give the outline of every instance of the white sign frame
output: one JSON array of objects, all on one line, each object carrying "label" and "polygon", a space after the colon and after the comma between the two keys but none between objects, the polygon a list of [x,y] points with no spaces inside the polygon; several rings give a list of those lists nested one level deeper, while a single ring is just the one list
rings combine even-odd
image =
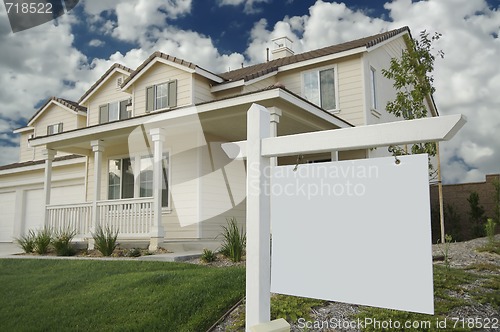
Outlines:
[{"label": "white sign frame", "polygon": [[247,239],[246,256],[246,330],[250,331],[251,326],[270,322],[270,269],[270,196],[265,193],[265,187],[269,185],[270,180],[266,170],[270,167],[270,157],[332,151],[352,150],[395,145],[413,144],[421,142],[450,140],[466,122],[465,116],[459,114],[439,117],[411,120],[301,134],[270,138],[270,113],[265,107],[253,103],[247,114],[247,141],[223,144],[223,149],[230,158],[247,158],[247,197],[246,220]]}]

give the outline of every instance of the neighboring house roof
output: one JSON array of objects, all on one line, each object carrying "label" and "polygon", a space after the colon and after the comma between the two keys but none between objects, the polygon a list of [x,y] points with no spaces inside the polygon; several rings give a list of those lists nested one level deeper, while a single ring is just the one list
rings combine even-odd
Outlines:
[{"label": "neighboring house roof", "polygon": [[198,66],[192,63],[176,57],[157,51],[150,56],[124,81],[122,85],[122,89],[126,89],[136,80],[141,76],[155,63],[159,61],[167,62],[179,68],[184,69],[190,72],[195,72],[221,84],[224,80],[220,76]]},{"label": "neighboring house roof", "polygon": [[222,77],[228,82],[243,80],[247,81],[278,70],[278,68],[283,66],[297,63],[354,49],[361,47],[369,48],[398,35],[405,32],[410,33],[410,29],[406,26],[401,28],[389,31],[371,36],[327,47],[291,56],[281,58],[235,70],[219,74]]},{"label": "neighboring house roof", "polygon": [[[32,166],[41,164],[45,164],[45,160],[41,159],[43,160],[28,161],[26,162],[14,163],[6,165],[0,166],[0,171],[24,167]],[[66,155],[68,156],[57,157],[53,159],[53,162],[57,162],[61,161],[70,160],[78,158],[83,158],[83,156],[77,155]]]},{"label": "neighboring house roof", "polygon": [[135,73],[133,72],[135,71],[125,66],[115,63],[85,92],[79,100],[78,103],[80,104],[84,102],[94,93],[96,89],[108,79],[114,72],[119,71],[124,72],[127,74]]},{"label": "neighboring house roof", "polygon": [[86,108],[73,101],[61,98],[55,97],[50,97],[46,102],[28,121],[27,126],[31,126],[36,119],[43,114],[43,112],[47,109],[50,104],[55,104],[64,108],[73,113],[78,114],[84,114],[88,111]]}]

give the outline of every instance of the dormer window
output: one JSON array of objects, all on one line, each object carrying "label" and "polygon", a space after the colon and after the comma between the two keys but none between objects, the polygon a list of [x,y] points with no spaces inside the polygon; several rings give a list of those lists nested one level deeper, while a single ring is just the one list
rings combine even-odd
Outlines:
[{"label": "dormer window", "polygon": [[177,102],[177,80],[173,80],[168,82],[146,87],[146,112],[150,112],[163,109],[172,108],[176,106]]},{"label": "dormer window", "polygon": [[61,123],[49,125],[47,127],[47,135],[53,135],[59,133],[61,133],[63,130],[63,124],[61,121]]},{"label": "dormer window", "polygon": [[99,124],[106,123],[126,119],[130,117],[129,113],[127,110],[127,105],[130,103],[128,99],[123,101],[115,102],[99,106]]},{"label": "dormer window", "polygon": [[337,96],[336,69],[334,67],[311,71],[303,73],[303,94],[306,99],[326,110],[332,111],[338,109]]}]

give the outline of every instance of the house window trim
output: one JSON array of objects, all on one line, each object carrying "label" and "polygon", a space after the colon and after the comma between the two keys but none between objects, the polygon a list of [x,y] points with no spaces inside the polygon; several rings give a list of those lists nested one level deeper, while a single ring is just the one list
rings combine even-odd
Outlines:
[{"label": "house window trim", "polygon": [[[168,110],[172,109],[177,107],[178,93],[178,79],[171,79],[146,86],[145,91],[146,102],[145,111],[147,113],[151,113]],[[167,107],[157,108],[157,87],[166,84],[168,85],[167,92]],[[152,96],[153,106],[151,110],[149,106],[149,102],[148,89],[153,88],[153,94]],[[173,84],[173,92],[171,92],[170,84]],[[172,96],[176,96],[174,100],[171,99]]]},{"label": "house window trim", "polygon": [[[140,159],[147,157],[154,157],[151,155],[144,154],[140,154],[128,155],[123,154],[119,155],[115,155],[107,157],[106,169],[107,179],[106,188],[106,193],[107,201],[113,201],[135,199],[146,198],[148,197],[140,197]],[[110,169],[109,164],[110,160],[122,160],[127,158],[131,159],[132,168],[134,172],[134,197],[130,198],[122,198],[122,182],[120,182],[120,198],[116,199],[109,199],[109,175]],[[167,184],[168,206],[162,206],[162,214],[167,214],[172,212],[172,206],[171,185],[172,163],[171,156],[172,156],[170,148],[163,150],[163,156],[168,155],[167,174]],[[120,181],[124,180],[122,175]]]},{"label": "house window trim", "polygon": [[[330,113],[335,114],[340,113],[341,109],[340,110],[339,93],[339,81],[338,68],[338,64],[333,64],[320,67],[316,67],[311,69],[305,70],[300,72],[301,80],[301,92],[303,97],[307,100],[307,98],[305,98],[306,93],[305,92],[305,81],[304,76],[309,73],[313,72],[317,72],[318,81],[319,79],[319,72],[331,69],[335,70],[334,71],[334,79],[335,101],[335,109],[324,109]],[[313,101],[308,100],[310,102],[317,106],[322,108],[322,106],[318,105]],[[317,85],[320,87],[320,84]],[[321,101],[321,94],[320,99]]]},{"label": "house window trim", "polygon": [[370,110],[380,114],[378,111],[378,98],[377,94],[378,90],[377,77],[377,70],[374,66],[370,65],[369,68],[369,76],[370,106]]},{"label": "house window trim", "polygon": [[[60,122],[58,123],[47,125],[47,136],[58,134],[63,132],[63,122]],[[57,131],[52,131],[54,132],[50,133],[50,128],[57,128]]]},{"label": "house window trim", "polygon": [[[123,99],[102,104],[98,106],[98,123],[100,124],[104,124],[111,123],[128,119],[132,117],[132,113],[127,111],[127,106],[131,104],[131,98],[126,98],[128,99]],[[110,105],[112,104],[118,104],[118,118],[119,119],[110,121],[109,119],[109,115]],[[101,120],[101,108],[103,107],[107,107],[107,121],[103,122]],[[126,103],[125,106],[125,112],[129,115],[126,117],[122,118],[122,111],[120,107],[121,103]]]}]

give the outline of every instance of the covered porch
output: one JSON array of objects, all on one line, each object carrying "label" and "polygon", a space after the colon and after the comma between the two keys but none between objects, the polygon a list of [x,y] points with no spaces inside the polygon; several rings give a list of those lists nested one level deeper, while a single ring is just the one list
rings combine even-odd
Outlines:
[{"label": "covered porch", "polygon": [[[68,229],[76,231],[78,240],[88,241],[89,248],[93,248],[92,233],[100,226],[109,226],[119,231],[119,239],[149,241],[151,251],[167,241],[201,241],[215,238],[228,217],[236,216],[241,223],[245,224],[245,165],[243,161],[234,162],[224,155],[220,147],[221,143],[237,141],[246,139],[246,112],[254,102],[267,107],[271,114],[271,135],[277,136],[328,129],[351,127],[347,123],[333,116],[295,95],[281,88],[276,88],[245,95],[141,116],[34,139],[31,143],[45,148],[45,161],[44,186],[45,208],[44,225],[56,229]],[[85,201],[61,205],[51,199],[52,160],[57,152],[86,156]],[[114,166],[118,161],[120,166]]]}]

